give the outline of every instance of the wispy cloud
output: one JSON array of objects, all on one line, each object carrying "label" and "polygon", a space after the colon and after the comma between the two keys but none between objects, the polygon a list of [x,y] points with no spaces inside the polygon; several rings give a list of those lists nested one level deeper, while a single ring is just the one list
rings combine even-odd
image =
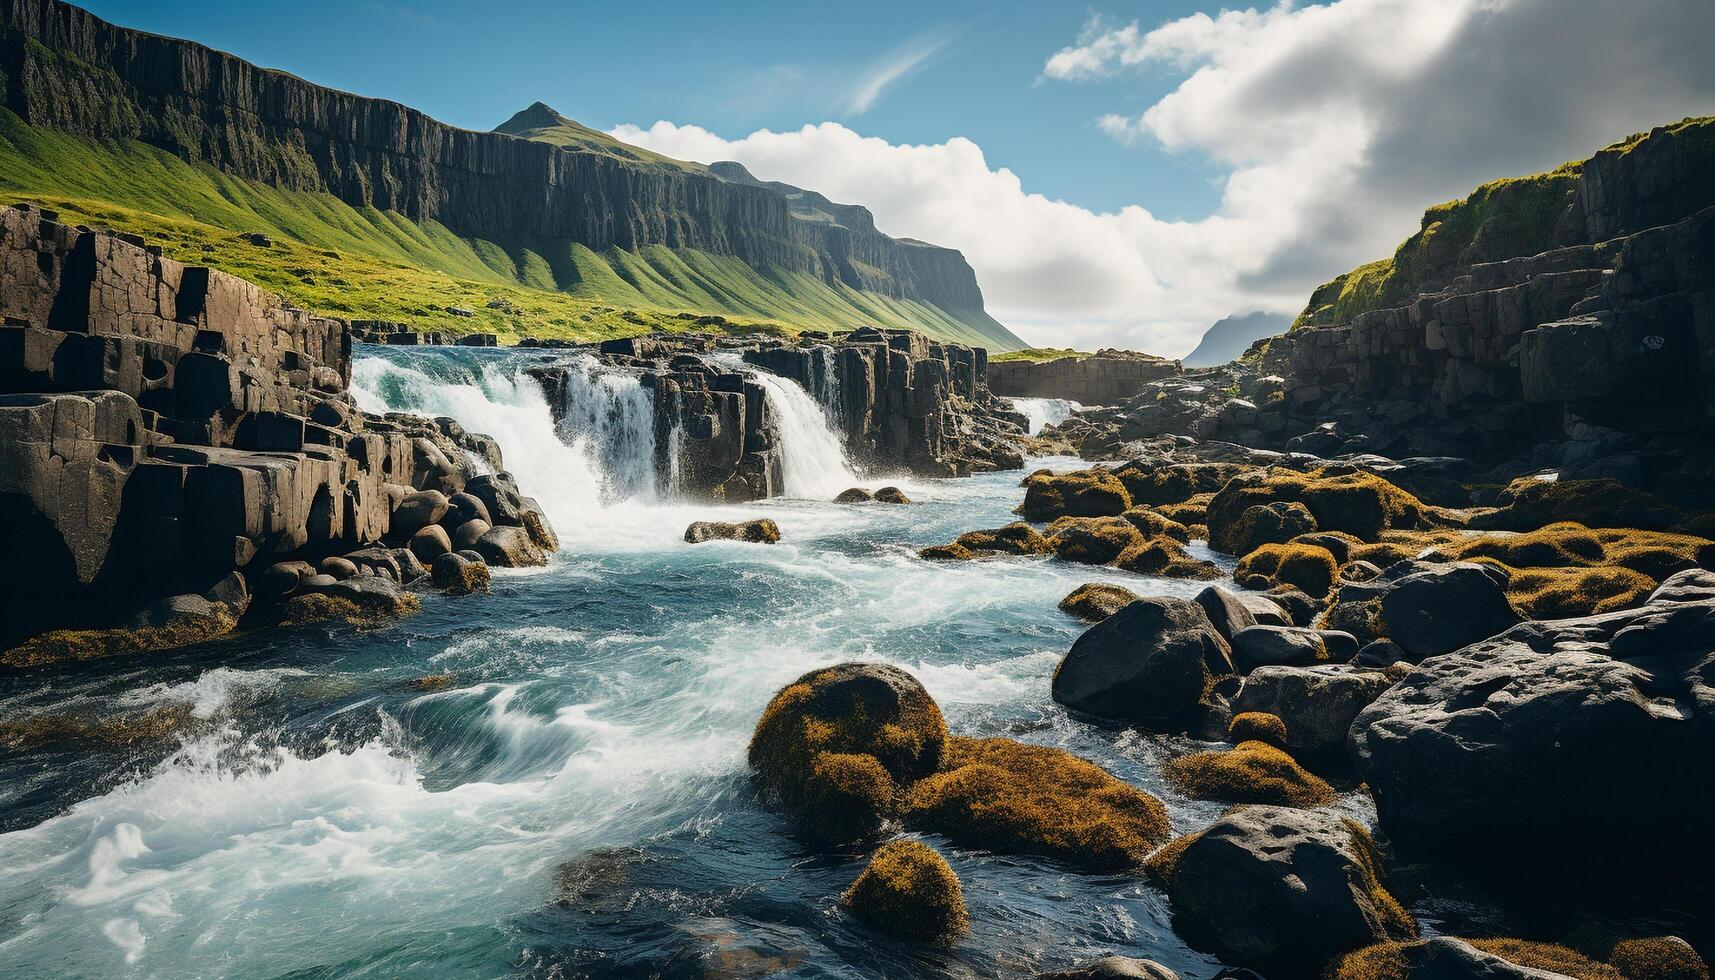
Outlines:
[{"label": "wispy cloud", "polygon": [[849,114],[861,115],[873,107],[890,87],[915,73],[946,46],[952,37],[945,31],[936,31],[916,37],[891,51],[869,67],[843,99],[844,107]]}]

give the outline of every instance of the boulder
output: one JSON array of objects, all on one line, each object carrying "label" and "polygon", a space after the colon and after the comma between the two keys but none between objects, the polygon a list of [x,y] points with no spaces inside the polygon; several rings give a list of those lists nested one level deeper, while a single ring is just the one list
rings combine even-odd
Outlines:
[{"label": "boulder", "polygon": [[1272,665],[1303,666],[1348,662],[1358,653],[1358,644],[1354,636],[1340,631],[1288,626],[1267,626],[1257,625],[1241,630],[1233,636],[1231,644],[1233,665],[1240,674],[1247,674],[1260,667]]},{"label": "boulder", "polygon": [[871,836],[896,812],[899,789],[939,769],[948,734],[938,706],[913,676],[895,667],[871,663],[846,663],[809,672],[778,692],[763,712],[750,743],[747,757],[765,796],[781,805],[799,829],[819,841],[844,842]]},{"label": "boulder", "polygon": [[298,588],[301,582],[315,575],[316,571],[315,567],[305,561],[296,560],[275,563],[264,570],[258,578],[256,589],[257,595],[268,601],[276,600],[290,594]]},{"label": "boulder", "polygon": [[1209,586],[1198,593],[1194,600],[1202,608],[1217,632],[1230,641],[1237,632],[1255,625],[1292,625],[1281,605],[1264,595],[1246,592],[1236,593],[1214,586]]},{"label": "boulder", "polygon": [[945,942],[962,934],[969,926],[960,880],[939,852],[918,841],[894,840],[879,847],[857,879],[842,896],[842,904],[854,916],[875,927],[920,941]]},{"label": "boulder", "polygon": [[891,504],[908,504],[912,502],[900,488],[893,486],[886,486],[874,492],[873,499],[877,502]]},{"label": "boulder", "polygon": [[1352,632],[1366,642],[1383,637],[1390,639],[1414,660],[1451,651],[1495,635],[1521,620],[1505,594],[1506,572],[1488,563],[1407,561],[1394,564],[1373,581],[1342,584],[1326,617],[1327,625]]},{"label": "boulder", "polygon": [[1285,729],[1284,748],[1305,757],[1344,753],[1348,731],[1357,715],[1391,687],[1395,677],[1378,670],[1364,670],[1340,663],[1310,666],[1262,666],[1250,672],[1232,702],[1235,712],[1263,712],[1279,718]]},{"label": "boulder", "polygon": [[1326,597],[1337,578],[1338,564],[1331,553],[1324,548],[1294,543],[1281,544],[1265,544],[1246,554],[1236,566],[1233,574],[1236,581],[1250,588],[1268,588],[1285,586],[1301,590],[1313,598]]},{"label": "boulder", "polygon": [[1061,600],[1058,607],[1061,611],[1087,622],[1099,622],[1139,598],[1137,594],[1121,586],[1096,583],[1089,583],[1078,588]]},{"label": "boulder", "polygon": [[1154,961],[1115,955],[1109,955],[1067,970],[1040,974],[1037,980],[1181,980],[1178,973]]},{"label": "boulder", "polygon": [[1715,571],[1698,568],[1679,571],[1661,581],[1658,587],[1649,596],[1648,603],[1672,603],[1715,599]]},{"label": "boulder", "polygon": [[478,520],[492,524],[491,516],[482,500],[469,492],[454,493],[448,500],[448,507],[440,522],[451,532],[469,521]]},{"label": "boulder", "polygon": [[1123,515],[1132,505],[1130,494],[1112,471],[1099,468],[1057,475],[1044,471],[1032,475],[1025,480],[1026,498],[1015,512],[1030,522],[1047,522],[1062,517],[1098,517]]},{"label": "boulder", "polygon": [[449,505],[447,497],[439,491],[430,489],[413,492],[404,498],[392,514],[392,532],[396,539],[409,539],[419,530],[437,524],[448,513]]},{"label": "boulder", "polygon": [[411,536],[408,547],[411,553],[423,562],[432,563],[439,557],[453,551],[452,542],[445,528],[440,525],[430,525],[420,529]]},{"label": "boulder", "polygon": [[322,560],[318,568],[320,573],[332,576],[337,579],[346,579],[358,575],[358,566],[349,559],[336,556],[331,556]]},{"label": "boulder", "polygon": [[834,498],[834,503],[849,504],[869,502],[874,500],[874,495],[866,489],[859,487],[854,487],[844,491]]},{"label": "boulder", "polygon": [[[1706,845],[1707,829],[1715,819],[1715,782],[1704,777],[1715,738],[1715,599],[1650,606],[1578,619],[1522,623],[1489,640],[1425,660],[1356,717],[1349,734],[1353,761],[1374,792],[1381,826],[1396,840],[1439,850],[1464,865],[1499,873],[1559,879],[1570,873],[1586,888],[1610,874],[1643,894],[1658,894],[1712,873],[1715,857]],[[1624,846],[1592,847],[1591,841],[1611,840],[1617,828],[1647,828],[1626,836]]]},{"label": "boulder", "polygon": [[339,618],[358,623],[395,618],[417,612],[421,607],[418,598],[391,578],[374,574],[325,583],[306,581],[300,588],[300,593],[286,600],[282,607],[285,622],[304,623]]},{"label": "boulder", "polygon": [[1388,892],[1382,880],[1379,854],[1361,826],[1332,812],[1275,806],[1240,806],[1228,812],[1203,831],[1175,841],[1150,860],[1151,867],[1161,881],[1173,908],[1175,926],[1188,941],[1237,963],[1282,976],[1314,976],[1331,957],[1378,942],[1415,937],[1416,923]]},{"label": "boulder", "polygon": [[1230,651],[1226,640],[1216,631],[1200,606],[1187,600],[1167,597],[1148,597],[1133,602],[1083,633],[1056,669],[1052,682],[1052,698],[1074,710],[1116,721],[1155,725],[1172,724],[1197,708],[1213,675],[1231,673]]},{"label": "boulder", "polygon": [[480,519],[472,519],[458,526],[453,533],[451,539],[452,546],[457,550],[474,549],[476,544],[491,528],[490,522]]},{"label": "boulder", "polygon": [[466,492],[480,500],[489,514],[488,521],[497,526],[515,526],[521,524],[524,500],[511,473],[502,472],[478,476],[469,480],[463,488]]},{"label": "boulder", "polygon": [[514,526],[492,527],[476,541],[474,547],[488,565],[499,567],[524,567],[545,565],[548,561],[546,556],[523,528]]},{"label": "boulder", "polygon": [[685,531],[684,541],[694,544],[722,540],[750,543],[775,544],[781,539],[779,528],[771,519],[763,518],[738,523],[701,521],[691,523]]},{"label": "boulder", "polygon": [[458,553],[446,553],[435,558],[432,567],[432,582],[435,587],[449,594],[458,595],[489,591],[491,583],[491,574],[487,565],[481,561],[472,561]]},{"label": "boulder", "polygon": [[[1578,978],[1621,977],[1601,965],[1563,948],[1544,947],[1538,957],[1510,949],[1517,957],[1571,969],[1566,972],[1532,966],[1478,947],[1467,940],[1439,935],[1424,941],[1383,943],[1347,954],[1329,966],[1326,980],[1574,980]],[[1482,944],[1492,946],[1507,942],[1514,947],[1534,947],[1538,944],[1488,940]],[[1639,980],[1628,975],[1626,980]]]},{"label": "boulder", "polygon": [[1265,544],[1284,544],[1299,536],[1317,531],[1318,525],[1308,509],[1301,503],[1290,501],[1272,501],[1268,503],[1252,505],[1244,510],[1229,533],[1228,540],[1235,549],[1234,554],[1245,555]]}]

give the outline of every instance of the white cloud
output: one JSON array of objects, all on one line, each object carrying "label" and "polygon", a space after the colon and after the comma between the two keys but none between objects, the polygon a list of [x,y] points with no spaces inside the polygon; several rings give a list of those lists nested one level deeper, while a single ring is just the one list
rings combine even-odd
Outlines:
[{"label": "white cloud", "polygon": [[863,114],[873,107],[888,88],[919,70],[932,57],[946,45],[948,37],[938,34],[930,34],[915,39],[889,53],[869,68],[846,95],[845,110],[852,114]]},{"label": "white cloud", "polygon": [[1104,77],[1139,65],[1183,74],[1176,88],[1152,104],[1096,117],[1097,127],[1141,152],[1193,152],[1225,168],[1221,201],[1214,213],[1196,221],[1163,221],[1140,204],[1103,214],[1028,192],[1014,172],[990,166],[976,143],[956,137],[934,145],[894,145],[831,123],[728,140],[691,125],[621,126],[615,135],[666,154],[698,160],[737,159],[762,178],[783,180],[872,208],[882,230],[960,248],[975,267],[992,313],[1036,344],[1130,347],[1177,355],[1189,350],[1207,324],[1237,310],[1296,311],[1316,282],[1386,253],[1415,228],[1423,208],[1498,176],[1546,169],[1632,132],[1715,107],[1715,63],[1701,48],[1715,32],[1715,5],[1703,0],[1662,0],[1622,5],[1600,0],[1339,0],[1334,3],[1196,14],[1155,27],[1091,25],[1077,44],[1051,54],[1042,72],[1049,82]]}]

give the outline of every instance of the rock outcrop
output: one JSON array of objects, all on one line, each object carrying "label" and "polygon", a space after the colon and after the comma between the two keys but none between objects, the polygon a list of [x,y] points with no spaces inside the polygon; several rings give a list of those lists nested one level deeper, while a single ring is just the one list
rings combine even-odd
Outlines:
[{"label": "rock outcrop", "polygon": [[1180,368],[1179,362],[1134,352],[1105,350],[1094,355],[1066,357],[1048,361],[1010,360],[993,362],[989,369],[989,385],[996,394],[1008,397],[1038,397],[1067,399],[1086,405],[1113,405],[1136,395],[1144,383],[1176,374]]},{"label": "rock outcrop", "polygon": [[[551,529],[504,475],[479,479],[472,459],[498,470],[502,462],[497,444],[446,419],[367,415],[345,393],[351,370],[351,336],[344,322],[312,316],[242,279],[166,259],[137,239],[61,224],[53,212],[22,205],[0,211],[0,498],[0,519],[15,544],[0,572],[7,599],[0,617],[0,644],[52,627],[121,625],[132,610],[167,595],[195,595],[232,573],[258,574],[275,563],[331,556],[383,543],[400,545],[410,533],[434,523],[447,495],[488,484],[505,490],[511,511],[495,523],[526,534],[536,548],[551,547]],[[402,577],[400,559],[383,562],[392,578]],[[407,566],[422,567],[412,552],[400,546]]]},{"label": "rock outcrop", "polygon": [[735,173],[600,152],[588,147],[529,138],[530,131],[563,122],[546,105],[533,105],[491,133],[457,129],[399,104],[328,89],[191,42],[120,28],[59,0],[6,0],[0,4],[0,73],[4,104],[29,124],[101,139],[141,141],[229,175],[289,190],[327,193],[357,208],[396,212],[414,221],[437,221],[461,236],[508,244],[559,240],[598,249],[662,245],[735,256],[755,268],[806,274],[827,283],[940,306],[974,330],[1012,344],[1017,339],[985,314],[975,275],[958,251],[882,235],[863,208],[847,208],[838,221],[796,214],[789,193]]}]

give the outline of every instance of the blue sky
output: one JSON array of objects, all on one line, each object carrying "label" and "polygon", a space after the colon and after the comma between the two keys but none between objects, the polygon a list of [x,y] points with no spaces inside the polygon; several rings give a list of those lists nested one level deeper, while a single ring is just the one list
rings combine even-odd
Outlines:
[{"label": "blue sky", "polygon": [[1189,351],[1213,321],[1256,310],[1292,315],[1320,281],[1392,252],[1429,207],[1497,177],[1543,171],[1653,125],[1715,113],[1715,2],[1702,0],[1229,0],[1229,7],[1197,0],[790,3],[772,1],[579,3],[322,0],[284,4],[83,0],[95,13],[125,25],[189,38],[339,89],[397,100],[454,124],[486,130],[535,100],[653,150],[688,160],[738,159],[760,178],[788,181],[873,210],[880,230],[958,248],[972,264],[991,313],[1037,346],[1125,347],[1175,356]]},{"label": "blue sky", "polygon": [[[486,129],[538,99],[596,128],[663,119],[695,124],[729,137],[832,119],[895,143],[925,143],[965,135],[984,147],[992,164],[1012,168],[1033,190],[1102,211],[1142,201],[1166,217],[1200,217],[1218,204],[1217,170],[1197,153],[1171,154],[1118,145],[1097,128],[1092,103],[1108,89],[1116,102],[1147,104],[1177,82],[1167,73],[1117,78],[1088,87],[1037,83],[1046,56],[1074,39],[1098,10],[1116,20],[1164,21],[1212,4],[1176,2],[1086,5],[1073,2],[651,3],[405,3],[370,0],[262,4],[181,0],[88,0],[81,5],[116,23],[195,40],[336,88],[400,101],[458,126]],[[866,112],[855,111],[850,100],[876,72],[929,50],[913,72],[887,86]]]}]

